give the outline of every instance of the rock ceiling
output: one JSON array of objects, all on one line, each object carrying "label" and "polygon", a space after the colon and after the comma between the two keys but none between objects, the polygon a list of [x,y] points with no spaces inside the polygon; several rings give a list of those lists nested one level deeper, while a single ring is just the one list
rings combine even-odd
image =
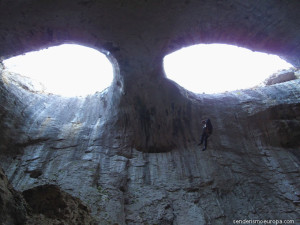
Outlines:
[{"label": "rock ceiling", "polygon": [[153,66],[161,61],[165,55],[182,47],[200,43],[225,43],[237,45],[257,51],[262,51],[277,54],[284,57],[295,65],[299,65],[300,49],[300,15],[299,11],[300,2],[296,0],[283,1],[265,0],[267,1],[231,0],[224,1],[216,0],[211,1],[201,0],[164,0],[160,1],[142,0],[132,0],[128,1],[122,0],[99,1],[93,0],[63,0],[45,1],[35,0],[17,1],[1,0],[0,5],[0,48],[1,56],[5,58],[32,50],[67,42],[75,42],[95,48],[108,51],[117,59],[121,69],[129,63],[147,64]]}]

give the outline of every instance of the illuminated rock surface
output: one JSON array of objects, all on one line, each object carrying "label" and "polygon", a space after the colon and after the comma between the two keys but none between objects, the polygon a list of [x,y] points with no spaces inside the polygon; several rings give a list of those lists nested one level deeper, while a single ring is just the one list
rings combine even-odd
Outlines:
[{"label": "illuminated rock surface", "polygon": [[[0,54],[4,58],[31,50],[70,41],[109,51],[111,59],[115,66],[115,78],[111,87],[104,92],[82,98],[63,98],[58,96],[33,93],[25,82],[22,89],[17,82],[8,82],[10,74],[1,75],[0,86],[0,164],[12,185],[18,191],[24,191],[40,185],[55,184],[62,190],[79,199],[91,209],[91,215],[97,220],[97,224],[216,224],[231,224],[233,219],[292,219],[299,223],[300,185],[299,161],[300,133],[300,79],[255,89],[237,91],[213,95],[196,95],[185,90],[164,77],[162,59],[168,53],[190,44],[219,42],[233,44],[282,56],[295,66],[299,66],[300,34],[299,1],[258,1],[133,1],[129,3],[122,1],[14,1],[0,1]],[[208,150],[203,153],[198,145],[201,131],[201,120],[209,116],[214,126],[214,133],[209,139]]]}]

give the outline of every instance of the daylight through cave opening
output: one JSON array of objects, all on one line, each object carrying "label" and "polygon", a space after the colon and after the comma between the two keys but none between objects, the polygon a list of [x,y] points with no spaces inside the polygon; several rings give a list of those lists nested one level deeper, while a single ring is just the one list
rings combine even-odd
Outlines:
[{"label": "daylight through cave opening", "polygon": [[100,92],[109,87],[113,79],[113,67],[106,55],[95,49],[79,45],[71,44],[64,44],[57,46],[51,47],[39,51],[31,52],[5,60],[3,63],[7,71],[21,75],[30,78],[34,87],[35,88],[46,93],[51,93],[67,97],[78,96],[84,96],[98,92]]},{"label": "daylight through cave opening", "polygon": [[218,44],[200,44],[180,49],[164,57],[164,68],[167,77],[187,89],[196,93],[219,93],[227,91],[250,88],[261,85],[264,80],[272,74],[284,69],[288,69],[293,66],[278,56],[260,52],[254,52],[248,49],[232,45]]}]

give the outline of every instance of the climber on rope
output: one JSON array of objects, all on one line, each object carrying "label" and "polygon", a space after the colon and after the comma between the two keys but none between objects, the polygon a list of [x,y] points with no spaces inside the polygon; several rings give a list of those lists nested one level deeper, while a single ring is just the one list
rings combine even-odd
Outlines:
[{"label": "climber on rope", "polygon": [[204,141],[204,149],[203,147],[202,151],[205,151],[207,147],[207,141],[208,137],[212,134],[213,128],[212,124],[211,123],[210,119],[206,119],[208,120],[204,120],[202,121],[203,127],[203,129],[201,139],[201,143],[200,141],[199,145],[203,144]]}]

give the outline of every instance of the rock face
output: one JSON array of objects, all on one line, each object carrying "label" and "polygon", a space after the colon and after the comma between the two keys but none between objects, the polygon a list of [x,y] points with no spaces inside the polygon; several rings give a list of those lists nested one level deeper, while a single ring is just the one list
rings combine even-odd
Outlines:
[{"label": "rock face", "polygon": [[4,225],[15,224],[23,224],[25,220],[26,222],[27,210],[27,205],[23,198],[21,194],[14,190],[13,188],[9,183],[1,167],[0,168],[0,223]]},{"label": "rock face", "polygon": [[[46,184],[55,184],[90,206],[98,224],[231,224],[234,219],[247,218],[257,219],[266,218],[299,219],[299,144],[300,128],[299,79],[271,86],[250,90],[243,90],[215,95],[197,95],[187,92],[174,84],[170,84],[171,95],[163,97],[175,105],[159,104],[151,112],[151,105],[144,106],[144,111],[137,106],[120,102],[116,109],[109,105],[113,95],[110,90],[84,98],[63,98],[58,96],[38,94],[18,87],[11,83],[1,85],[1,102],[6,101],[2,112],[11,110],[10,114],[2,114],[5,128],[1,128],[1,143],[10,143],[2,147],[1,163],[15,188],[20,191]],[[135,137],[147,139],[141,136],[157,137],[150,132],[157,121],[166,127],[170,120],[173,121],[169,130],[163,128],[165,133],[163,137],[168,140],[173,139],[173,148],[136,148]],[[214,134],[209,139],[208,150],[203,153],[198,145],[201,128],[201,118],[210,117],[214,126]],[[156,118],[165,111],[165,123]],[[134,132],[142,125],[144,133],[138,134]],[[173,97],[174,93],[182,93],[182,99]],[[152,95],[152,101],[161,101]],[[129,109],[135,114],[130,116]]]},{"label": "rock face", "polygon": [[23,194],[24,197],[30,207],[32,211],[32,216],[25,222],[29,225],[33,225],[34,224],[38,225],[47,224],[51,225],[56,224],[74,224],[72,225],[81,224],[87,224],[94,225],[93,220],[87,207],[81,203],[81,201],[62,191],[55,185],[43,185],[24,191]]},{"label": "rock face", "polygon": [[[213,95],[197,95],[186,90],[166,78],[163,69],[163,57],[170,52],[191,44],[219,42],[233,44],[279,55],[299,67],[300,48],[299,1],[197,1],[123,1],[119,0],[107,1],[80,0],[76,1],[12,1],[2,0],[0,4],[0,54],[4,58],[31,50],[67,42],[81,43],[105,52],[114,65],[114,80],[111,86],[103,92],[85,97],[66,98],[34,92],[28,83],[21,83],[1,68],[0,91],[0,163],[13,187],[20,192],[43,185],[55,185],[67,193],[79,199],[90,208],[97,224],[117,224],[121,225],[148,224],[198,225],[203,224],[232,224],[235,219],[275,219],[299,221],[300,176],[299,172],[300,100],[299,79],[265,87]],[[198,145],[201,132],[201,119],[210,118],[214,126],[214,133],[209,139],[208,150],[202,153]],[[9,219],[11,214],[4,213]]]},{"label": "rock face", "polygon": [[73,197],[65,192],[60,190],[60,188],[54,185],[45,185],[26,190],[22,193],[15,191],[13,187],[9,183],[1,167],[0,169],[0,224],[5,225],[15,224],[38,225],[70,224],[74,225],[81,224],[87,224],[92,225],[96,224],[91,216],[88,208],[78,199]]},{"label": "rock face", "polygon": [[284,70],[271,75],[271,76],[267,78],[264,82],[265,85],[271,85],[288,81],[292,80],[297,79],[296,73],[297,74],[298,74],[300,70],[294,69],[290,69],[288,70]]}]

